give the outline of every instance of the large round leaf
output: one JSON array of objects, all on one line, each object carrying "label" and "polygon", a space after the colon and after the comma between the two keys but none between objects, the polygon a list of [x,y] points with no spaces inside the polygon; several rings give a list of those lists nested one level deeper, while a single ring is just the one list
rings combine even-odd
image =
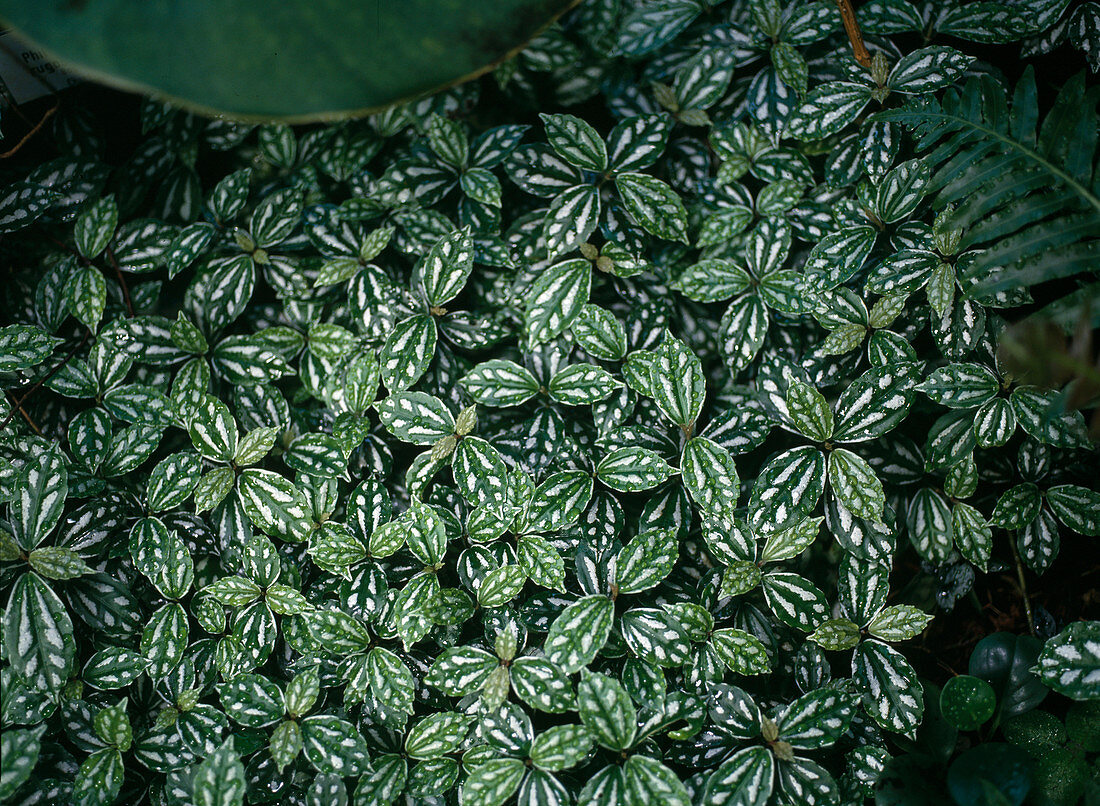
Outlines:
[{"label": "large round leaf", "polygon": [[977,806],[1005,806],[1020,806],[1030,789],[1032,780],[1032,762],[1021,750],[1001,742],[990,742],[966,751],[954,761],[948,771],[947,782],[949,790],[956,803]]},{"label": "large round leaf", "polygon": [[943,688],[940,699],[941,711],[950,723],[960,730],[975,730],[992,717],[996,708],[996,695],[992,686],[983,679],[969,675],[957,675],[947,681]]},{"label": "large round leaf", "polygon": [[477,4],[448,0],[407,0],[400,2],[353,0],[281,0],[185,0],[72,2],[68,0],[0,0],[0,17],[74,69],[108,83],[169,96],[183,106],[245,118],[277,117],[312,120],[383,107],[476,76],[509,55],[570,4],[572,0],[501,0]]},{"label": "large round leaf", "polygon": [[1009,717],[1023,713],[1035,707],[1044,699],[1048,692],[1045,686],[1029,669],[1037,662],[1042,646],[1033,636],[1017,636],[1004,632],[997,632],[983,638],[975,647],[969,660],[969,673],[990,683],[994,688],[1003,717]]}]

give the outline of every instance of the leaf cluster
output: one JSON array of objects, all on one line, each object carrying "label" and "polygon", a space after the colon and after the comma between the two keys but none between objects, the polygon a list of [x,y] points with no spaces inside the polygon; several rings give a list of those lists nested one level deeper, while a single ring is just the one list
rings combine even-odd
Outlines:
[{"label": "leaf cluster", "polygon": [[[119,162],[90,110],[66,110],[53,128],[55,157],[10,170],[0,197],[0,249],[10,272],[0,322],[0,601],[2,605],[0,800],[23,804],[456,803],[479,804],[865,803],[891,757],[908,753],[941,701],[913,642],[985,572],[1056,575],[1062,543],[1100,536],[1097,454],[1069,389],[1046,389],[1015,376],[999,349],[1008,321],[1028,311],[1041,279],[1084,293],[1095,285],[1095,85],[1084,73],[1054,91],[1030,72],[1009,92],[998,69],[968,54],[975,42],[1028,53],[1060,38],[1094,41],[1072,26],[1092,13],[1049,0],[1034,14],[1003,2],[930,4],[874,0],[859,11],[874,63],[856,66],[833,3],[590,0],[482,80],[357,121],[321,127],[242,126],[143,101],[138,146]],[[1027,663],[1028,685],[1084,701],[1098,699],[1096,621],[1036,626],[1048,641]]]}]

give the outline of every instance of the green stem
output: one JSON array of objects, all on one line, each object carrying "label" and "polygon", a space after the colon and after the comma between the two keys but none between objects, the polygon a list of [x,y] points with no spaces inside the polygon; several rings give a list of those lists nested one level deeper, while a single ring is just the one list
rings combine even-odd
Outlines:
[{"label": "green stem", "polygon": [[1033,613],[1028,593],[1022,561],[1016,544],[1015,531],[1009,533],[1009,540],[1017,574],[1018,582],[1023,600],[1029,630],[1032,636],[1037,636]]}]

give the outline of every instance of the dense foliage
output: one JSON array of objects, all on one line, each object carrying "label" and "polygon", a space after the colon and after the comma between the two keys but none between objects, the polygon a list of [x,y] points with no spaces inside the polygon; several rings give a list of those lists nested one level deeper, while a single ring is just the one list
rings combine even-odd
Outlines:
[{"label": "dense foliage", "polygon": [[[998,634],[941,693],[906,656],[912,640],[988,571],[1057,575],[1060,546],[1100,536],[1099,462],[1087,429],[1081,387],[1040,388],[1001,360],[1005,326],[1050,304],[1071,330],[1098,286],[1097,81],[1099,4],[871,1],[857,9],[871,64],[859,66],[832,2],[587,1],[488,78],[370,118],[322,127],[244,126],[142,102],[138,144],[121,157],[91,109],[65,108],[51,125],[54,155],[41,164],[7,168],[0,208],[5,285],[0,370],[5,396],[0,437],[0,595],[3,607],[0,800],[23,804],[455,803],[472,804],[851,804],[879,794],[885,802],[1068,802],[1096,782],[1096,705],[1100,695],[1100,621],[1038,621],[1023,596],[1033,637]],[[1056,82],[1015,62],[1054,48],[1077,67]],[[951,763],[960,735],[993,741]],[[916,588],[890,571],[901,564],[930,583]]]}]

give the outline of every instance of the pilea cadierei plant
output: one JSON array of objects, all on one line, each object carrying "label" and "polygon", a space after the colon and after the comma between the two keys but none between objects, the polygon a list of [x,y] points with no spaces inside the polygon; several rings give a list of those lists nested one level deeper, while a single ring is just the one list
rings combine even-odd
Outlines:
[{"label": "pilea cadierei plant", "polygon": [[[1037,385],[1004,360],[1002,333],[1036,311],[1072,329],[1097,311],[1100,180],[1097,164],[1098,3],[868,0],[853,12],[868,57],[859,63],[834,3],[767,0],[585,0],[518,55],[478,81],[359,120],[317,126],[239,125],[143,100],[124,153],[104,135],[98,110],[67,101],[30,147],[1,165],[0,439],[1,801],[16,804],[463,804],[467,806],[860,804],[873,797],[882,770],[915,745],[933,688],[914,641],[984,574],[1007,573],[1034,586],[1060,573],[1059,552],[1100,535],[1099,460],[1085,419],[1087,371],[1066,389]],[[1078,701],[1100,699],[1100,623],[1033,613],[1026,589],[1014,600],[1040,641],[1012,673]],[[949,686],[951,706],[989,698],[974,678]],[[1073,70],[1047,77],[1043,54],[1054,49]]]}]

